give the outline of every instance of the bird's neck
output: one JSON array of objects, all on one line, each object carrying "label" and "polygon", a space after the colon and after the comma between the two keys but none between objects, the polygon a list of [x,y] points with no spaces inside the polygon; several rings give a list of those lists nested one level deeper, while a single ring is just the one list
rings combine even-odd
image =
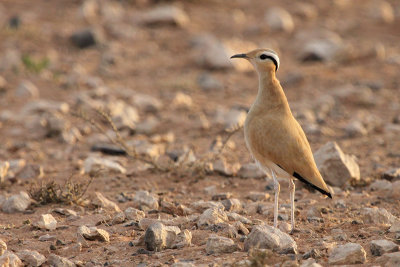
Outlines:
[{"label": "bird's neck", "polygon": [[286,97],[278,79],[277,79],[275,75],[275,71],[271,71],[269,72],[265,72],[259,73],[259,87],[257,97],[254,104],[254,107],[262,108],[264,110],[279,110],[290,113],[290,109]]}]

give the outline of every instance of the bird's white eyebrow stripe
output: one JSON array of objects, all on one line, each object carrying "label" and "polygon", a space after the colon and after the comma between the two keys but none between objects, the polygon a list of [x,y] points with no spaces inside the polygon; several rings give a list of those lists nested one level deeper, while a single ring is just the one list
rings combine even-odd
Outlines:
[{"label": "bird's white eyebrow stripe", "polygon": [[278,70],[280,65],[280,61],[278,55],[276,55],[276,54],[269,51],[263,51],[262,54],[264,54],[273,58],[274,60],[275,58],[276,64],[276,70]]}]

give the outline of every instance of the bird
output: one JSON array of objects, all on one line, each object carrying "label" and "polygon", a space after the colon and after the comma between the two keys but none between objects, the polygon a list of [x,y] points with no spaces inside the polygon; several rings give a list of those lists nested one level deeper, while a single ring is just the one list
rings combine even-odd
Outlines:
[{"label": "bird", "polygon": [[280,65],[280,61],[277,53],[270,49],[257,49],[250,52],[232,55],[231,59],[239,58],[248,60],[253,66],[258,74],[259,84],[258,92],[256,98],[248,112],[244,125],[244,134],[246,146],[259,167],[263,172],[272,176],[274,183],[274,227],[277,228],[278,208],[278,202],[280,190],[280,186],[277,177],[289,179],[289,184],[291,208],[291,234],[295,231],[294,205],[295,189],[294,178],[309,185],[327,197],[332,198],[331,192],[320,173],[315,162],[310,145],[302,128],[293,115],[290,108],[285,94],[276,75]]}]

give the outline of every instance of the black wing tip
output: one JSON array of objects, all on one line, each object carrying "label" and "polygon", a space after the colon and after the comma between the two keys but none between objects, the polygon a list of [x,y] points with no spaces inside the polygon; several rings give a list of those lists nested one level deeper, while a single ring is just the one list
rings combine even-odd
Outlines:
[{"label": "black wing tip", "polygon": [[331,193],[324,190],[318,187],[304,179],[303,177],[296,172],[295,173],[294,171],[293,176],[302,182],[309,185],[314,189],[327,196],[331,199],[332,199],[332,197]]}]

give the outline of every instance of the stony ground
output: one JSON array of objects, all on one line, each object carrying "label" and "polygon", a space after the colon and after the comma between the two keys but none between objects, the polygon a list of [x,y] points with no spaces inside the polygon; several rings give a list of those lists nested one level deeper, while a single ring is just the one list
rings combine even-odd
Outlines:
[{"label": "stony ground", "polygon": [[[399,264],[400,218],[400,85],[398,76],[400,64],[400,7],[397,1],[309,1],[302,3],[265,1],[167,1],[135,0],[129,1],[75,0],[44,1],[4,0],[0,2],[0,198],[0,266],[17,266],[22,261],[33,266],[161,266],[217,266],[221,265],[254,266],[274,265],[279,266],[350,264],[392,266]],[[257,92],[257,76],[247,63],[227,59],[231,54],[246,52],[257,47],[267,47],[279,52],[281,64],[278,74],[293,111],[306,132],[322,173],[334,193],[333,201],[296,183],[296,232],[289,236],[288,181],[281,180],[280,210],[280,231],[271,229],[273,213],[273,189],[271,181],[255,168],[245,147],[240,126]],[[113,121],[122,141],[112,129],[108,119]]]}]

